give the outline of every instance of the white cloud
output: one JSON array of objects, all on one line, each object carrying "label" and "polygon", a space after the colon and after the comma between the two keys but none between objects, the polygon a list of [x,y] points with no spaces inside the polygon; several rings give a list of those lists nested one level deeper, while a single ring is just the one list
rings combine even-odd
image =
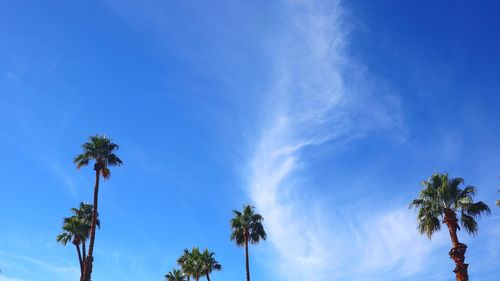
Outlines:
[{"label": "white cloud", "polygon": [[[22,279],[7,276],[11,276],[9,272],[7,272],[10,267],[11,271],[19,272],[23,271],[25,274],[35,275],[35,273],[46,274],[54,274],[54,276],[60,277],[60,280],[75,280],[79,277],[80,273],[80,269],[74,266],[56,264],[52,262],[35,258],[28,256],[19,255],[3,253],[0,253],[0,259],[8,261],[9,268],[4,268],[0,277],[0,281],[25,281]],[[18,268],[21,264],[26,265],[30,265],[25,267],[21,270]],[[40,279],[31,280],[31,281],[40,280]]]},{"label": "white cloud", "polygon": [[379,129],[393,132],[404,139],[404,132],[398,99],[388,93],[370,94],[363,67],[350,62],[345,52],[347,26],[344,21],[344,11],[338,1],[329,4],[307,1],[290,1],[288,13],[292,23],[283,38],[283,47],[271,52],[276,68],[276,80],[270,91],[261,133],[253,148],[249,162],[248,179],[249,195],[260,212],[265,216],[269,239],[276,254],[271,263],[286,280],[342,280],[346,277],[368,280],[374,272],[396,271],[399,277],[417,272],[430,252],[430,246],[443,241],[438,239],[431,243],[416,233],[415,216],[405,207],[376,214],[354,210],[348,211],[321,206],[314,200],[305,200],[308,188],[300,185],[300,179],[297,172],[304,165],[303,156],[307,147],[331,146]]},{"label": "white cloud", "polygon": [[0,281],[30,281],[26,279],[10,278],[12,277],[10,277],[0,275]]}]

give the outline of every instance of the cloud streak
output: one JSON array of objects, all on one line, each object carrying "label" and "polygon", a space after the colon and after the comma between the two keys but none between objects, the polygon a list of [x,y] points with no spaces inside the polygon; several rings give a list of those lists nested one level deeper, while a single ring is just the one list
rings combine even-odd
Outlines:
[{"label": "cloud streak", "polygon": [[[0,281],[23,281],[29,277],[24,277],[24,279],[9,277],[10,272],[14,272],[18,274],[22,273],[26,276],[33,276],[28,280],[39,280],[43,279],[45,275],[53,274],[59,277],[57,280],[69,280],[71,279],[76,280],[80,273],[79,268],[72,266],[60,265],[47,261],[38,259],[27,256],[2,253],[1,252],[0,257],[1,261],[5,259],[10,262],[4,264],[4,268],[0,277]],[[29,265],[23,268],[19,267],[23,264],[23,265]],[[34,275],[38,279],[31,279]],[[38,275],[34,274],[38,272]]]},{"label": "cloud streak", "polygon": [[[267,228],[275,256],[273,265],[286,280],[342,280],[347,277],[368,281],[373,273],[396,272],[399,278],[417,272],[435,244],[442,245],[442,238],[430,243],[410,229],[416,229],[414,216],[405,207],[387,210],[376,215],[358,210],[347,211],[342,209],[322,206],[316,200],[306,199],[307,187],[301,186],[300,173],[306,164],[304,157],[311,148],[332,147],[380,129],[395,132],[404,140],[404,128],[398,109],[398,100],[389,94],[375,97],[370,94],[364,68],[351,62],[346,52],[347,35],[348,27],[345,20],[345,12],[338,1],[327,3],[304,1],[286,1],[288,17],[291,23],[281,39],[283,44],[272,55],[275,67],[275,82],[269,94],[260,133],[251,152],[247,177],[249,195],[261,213],[265,214]],[[333,222],[346,227],[339,229]]]}]

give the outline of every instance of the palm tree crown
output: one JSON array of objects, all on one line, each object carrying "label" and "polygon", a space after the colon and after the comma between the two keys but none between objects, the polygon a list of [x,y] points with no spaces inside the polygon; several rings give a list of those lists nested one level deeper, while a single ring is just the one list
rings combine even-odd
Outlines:
[{"label": "palm tree crown", "polygon": [[255,207],[248,205],[244,205],[242,213],[237,210],[233,210],[234,217],[232,218],[230,222],[232,230],[231,239],[233,241],[235,241],[236,245],[240,247],[245,246],[245,240],[253,244],[259,243],[261,239],[264,240],[267,238],[267,235],[262,224],[263,218],[260,214],[254,212]]},{"label": "palm tree crown", "polygon": [[[71,208],[70,211],[74,214],[73,217],[65,218],[64,221],[68,220],[72,218],[76,218],[88,227],[88,233],[84,237],[88,238],[90,234],[90,227],[92,222],[93,210],[93,205],[94,204],[81,202],[79,206],[79,208]],[[96,223],[96,227],[100,228],[100,221],[97,217]]]},{"label": "palm tree crown", "polygon": [[177,260],[178,263],[181,267],[184,274],[189,280],[191,276],[197,281],[198,281],[200,277],[205,276],[206,272],[206,268],[203,262],[202,255],[198,247],[193,247],[191,251],[185,249],[182,256]]},{"label": "palm tree crown", "polygon": [[[63,220],[63,233],[57,236],[57,241],[64,245],[71,241],[75,244],[76,239],[77,244],[84,243],[89,237],[91,225],[93,210],[93,205],[89,203],[85,203],[81,202],[78,208],[71,208],[70,210],[74,215],[70,217],[65,217]],[[97,218],[97,226],[99,227],[101,222]]]},{"label": "palm tree crown", "polygon": [[84,143],[82,146],[83,152],[74,158],[74,161],[77,165],[78,169],[89,164],[90,161],[95,161],[94,169],[100,172],[104,179],[108,179],[110,176],[110,171],[107,166],[117,166],[122,165],[122,162],[113,151],[120,149],[118,145],[111,142],[111,140],[105,136],[95,135],[90,137],[89,138],[89,142]]},{"label": "palm tree crown", "polygon": [[184,275],[182,271],[177,269],[173,269],[172,271],[168,272],[165,276],[166,281],[184,281],[186,280]]},{"label": "palm tree crown", "polygon": [[194,269],[193,261],[191,253],[188,249],[184,249],[183,254],[182,256],[178,258],[177,262],[178,264],[182,269],[184,276],[186,276],[189,281],[191,276],[194,270],[193,267]]},{"label": "palm tree crown", "polygon": [[[421,182],[424,188],[417,199],[414,200],[409,206],[418,209],[418,229],[421,234],[426,234],[430,239],[435,232],[440,230],[441,225],[440,218],[446,223],[445,219],[449,216],[457,221],[456,214],[460,213],[460,225],[470,234],[475,235],[479,228],[475,219],[484,213],[491,213],[489,208],[483,201],[473,202],[472,196],[475,196],[475,186],[467,186],[463,189],[460,188],[464,181],[462,178],[448,178],[448,174],[441,174],[435,173],[428,180]],[[458,223],[456,228],[460,229]]]},{"label": "palm tree crown", "polygon": [[63,245],[65,245],[69,242],[71,242],[75,245],[80,245],[85,238],[90,228],[82,222],[76,217],[69,217],[64,219],[63,228],[63,233],[59,234],[56,239]]},{"label": "palm tree crown", "polygon": [[202,270],[209,281],[210,281],[210,274],[214,271],[221,271],[223,267],[219,263],[215,258],[215,253],[211,252],[207,249],[205,249],[201,254],[200,258],[201,260]]}]

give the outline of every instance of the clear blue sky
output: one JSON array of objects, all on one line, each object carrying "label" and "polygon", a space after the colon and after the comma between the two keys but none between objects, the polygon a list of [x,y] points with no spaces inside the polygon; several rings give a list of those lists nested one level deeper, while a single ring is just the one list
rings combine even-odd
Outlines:
[{"label": "clear blue sky", "polygon": [[416,214],[406,206],[419,193],[419,182],[437,171],[460,177],[478,188],[477,199],[487,201],[493,213],[479,220],[480,234],[473,238],[460,231],[459,238],[469,245],[467,256],[472,280],[500,281],[500,208],[494,206],[500,184],[500,5],[494,1],[271,1],[41,1],[0,1],[0,156],[0,190],[0,281],[67,281],[79,278],[75,250],[56,243],[62,220],[77,203],[92,199],[93,178],[91,168],[76,170],[72,160],[89,135],[106,134],[119,144],[123,166],[112,170],[111,179],[102,185],[100,196],[101,229],[97,232],[94,281],[161,280],[184,248],[198,246],[215,251],[225,270],[212,276],[215,281],[244,280],[244,252],[229,241],[231,210],[250,202],[264,215],[269,240],[250,249],[253,281],[332,280],[454,280],[453,265],[447,254],[451,244],[445,230],[430,241],[416,232]]}]

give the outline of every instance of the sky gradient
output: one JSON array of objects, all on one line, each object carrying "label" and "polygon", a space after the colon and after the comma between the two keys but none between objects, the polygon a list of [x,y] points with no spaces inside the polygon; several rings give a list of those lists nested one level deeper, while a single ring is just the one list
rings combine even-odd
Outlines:
[{"label": "sky gradient", "polygon": [[101,229],[97,232],[93,281],[161,280],[185,248],[196,246],[214,251],[224,270],[213,274],[212,281],[244,280],[244,251],[229,241],[231,210],[250,202],[264,217],[268,240],[250,249],[253,281],[389,280],[455,280],[448,254],[451,243],[445,229],[430,240],[416,232],[416,211],[407,209],[410,201],[418,196],[421,182],[435,172],[445,172],[479,188],[476,198],[489,204],[493,213],[479,219],[479,236],[472,237],[461,231],[458,237],[469,246],[466,257],[471,280],[492,281],[500,280],[500,209],[494,205],[500,186],[500,31],[499,4],[490,1],[479,4],[471,1],[241,1],[117,1],[0,1],[0,146],[2,179],[0,201],[0,281],[77,281],[80,272],[74,248],[56,243],[63,219],[81,201],[92,201],[93,175],[91,167],[77,170],[72,161],[90,134],[106,134],[121,147],[117,152],[125,165],[111,170],[111,178],[100,186],[100,208]]}]

